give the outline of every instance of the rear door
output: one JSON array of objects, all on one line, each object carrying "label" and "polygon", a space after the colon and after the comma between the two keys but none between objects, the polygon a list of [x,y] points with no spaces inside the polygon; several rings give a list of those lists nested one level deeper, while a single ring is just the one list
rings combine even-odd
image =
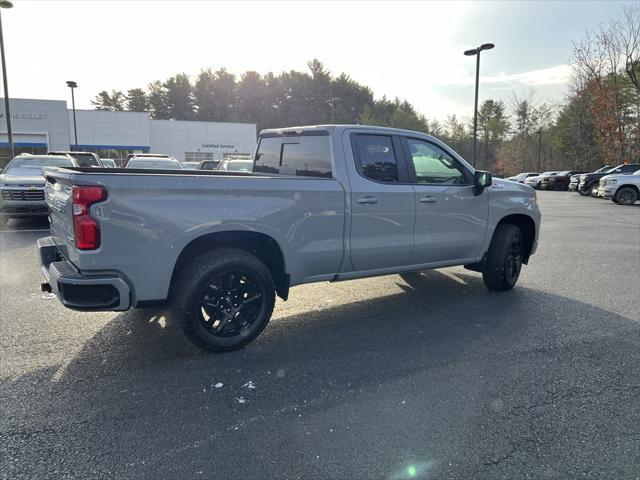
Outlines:
[{"label": "rear door", "polygon": [[400,266],[409,264],[413,249],[413,232],[415,216],[415,204],[412,186],[408,182],[407,166],[403,160],[399,138],[388,134],[360,133],[351,133],[348,138],[354,158],[347,158],[350,184],[351,225],[350,244],[351,260],[354,270],[361,271]]},{"label": "rear door", "polygon": [[453,261],[476,258],[480,253],[486,233],[488,217],[488,190],[477,196],[473,192],[473,173],[442,147],[433,142],[418,138],[402,137],[403,150],[408,161],[409,174],[415,194],[416,220],[414,241],[415,247],[411,263],[416,264]]}]

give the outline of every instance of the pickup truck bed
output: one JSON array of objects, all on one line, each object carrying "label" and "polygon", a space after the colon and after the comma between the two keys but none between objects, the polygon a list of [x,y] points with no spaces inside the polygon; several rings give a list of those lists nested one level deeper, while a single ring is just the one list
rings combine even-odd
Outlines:
[{"label": "pickup truck bed", "polygon": [[482,271],[489,288],[506,289],[514,286],[521,267],[535,251],[540,218],[532,188],[494,178],[485,172],[477,172],[440,141],[423,134],[401,130],[358,126],[321,126],[262,132],[253,173],[238,172],[68,168],[47,170],[45,193],[50,212],[51,236],[39,243],[43,271],[48,280],[44,287],[53,289],[67,307],[84,310],[123,310],[169,300],[175,315],[181,318],[187,334],[202,347],[217,351],[236,348],[249,342],[265,327],[273,307],[273,292],[286,299],[290,286],[319,281],[332,281],[458,265]]}]

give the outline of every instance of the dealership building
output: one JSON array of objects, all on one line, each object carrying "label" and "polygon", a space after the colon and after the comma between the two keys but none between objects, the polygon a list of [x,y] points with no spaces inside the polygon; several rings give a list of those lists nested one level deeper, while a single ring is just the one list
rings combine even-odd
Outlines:
[{"label": "dealership building", "polygon": [[[194,121],[153,120],[147,112],[76,110],[77,144],[75,140],[73,111],[68,108],[66,101],[31,99],[10,99],[10,109],[12,132],[15,153],[31,153],[42,154],[52,150],[78,150],[96,152],[101,158],[111,158],[119,162],[131,153],[162,153],[171,155],[182,161],[199,161],[207,159],[221,159],[232,154],[252,154],[256,145],[256,124]],[[0,165],[6,164],[11,156],[8,140],[4,99],[0,99]]]}]

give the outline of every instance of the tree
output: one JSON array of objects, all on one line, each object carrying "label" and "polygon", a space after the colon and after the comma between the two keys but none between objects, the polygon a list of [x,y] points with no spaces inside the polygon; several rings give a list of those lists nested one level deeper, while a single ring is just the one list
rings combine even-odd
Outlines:
[{"label": "tree", "polygon": [[153,81],[148,86],[148,98],[151,116],[155,119],[171,119],[170,115],[169,102],[166,89],[163,83],[159,81]]},{"label": "tree", "polygon": [[145,112],[149,110],[149,102],[146,94],[143,89],[139,88],[129,89],[126,96],[126,100],[127,110],[132,111],[141,112]]},{"label": "tree", "polygon": [[93,106],[94,104],[96,110],[119,111],[124,110],[124,105],[125,97],[122,91],[113,90],[109,94],[105,89],[97,94],[91,102]]},{"label": "tree", "polygon": [[215,114],[214,86],[215,80],[215,76],[211,69],[201,70],[201,71],[198,75],[193,92],[194,102],[197,110],[196,117],[199,120],[206,121],[210,121],[214,120]]},{"label": "tree", "polygon": [[166,90],[166,95],[169,117],[176,120],[190,120],[194,118],[194,107],[193,88],[190,82],[188,75],[184,73],[180,73],[170,78],[165,82],[164,86]]}]

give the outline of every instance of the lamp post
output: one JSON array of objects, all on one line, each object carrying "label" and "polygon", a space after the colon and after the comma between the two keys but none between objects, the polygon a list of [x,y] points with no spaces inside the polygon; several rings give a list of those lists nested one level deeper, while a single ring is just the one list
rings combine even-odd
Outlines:
[{"label": "lamp post", "polygon": [[74,89],[78,86],[76,82],[74,81],[67,81],[66,83],[69,88],[71,89],[72,101],[73,122],[74,124],[74,132],[75,146],[77,149],[78,141],[77,133],[76,112],[75,106]]},{"label": "lamp post", "polygon": [[[2,67],[4,90],[5,112],[7,127],[8,142],[11,150],[12,159],[15,155],[15,152],[11,127],[11,122],[9,100],[6,63],[4,49],[4,42],[3,37],[1,13],[0,14],[0,50]],[[0,11],[5,8],[8,9],[13,7],[12,1],[7,0],[0,0]]]},{"label": "lamp post", "polygon": [[340,98],[335,97],[328,100],[327,99],[327,103],[330,103],[331,107],[331,122],[333,125],[334,121],[334,107],[335,101],[343,100]]},{"label": "lamp post", "polygon": [[486,43],[474,49],[466,50],[463,55],[470,56],[476,56],[476,67],[475,90],[474,115],[473,128],[473,158],[472,163],[475,168],[476,165],[477,143],[477,124],[478,102],[479,79],[480,57],[480,51],[493,49],[495,45],[491,43]]},{"label": "lamp post", "polygon": [[537,134],[539,138],[538,141],[538,150],[537,169],[538,173],[540,173],[541,163],[541,142],[542,132],[540,129],[539,131],[535,131],[534,134]]}]

